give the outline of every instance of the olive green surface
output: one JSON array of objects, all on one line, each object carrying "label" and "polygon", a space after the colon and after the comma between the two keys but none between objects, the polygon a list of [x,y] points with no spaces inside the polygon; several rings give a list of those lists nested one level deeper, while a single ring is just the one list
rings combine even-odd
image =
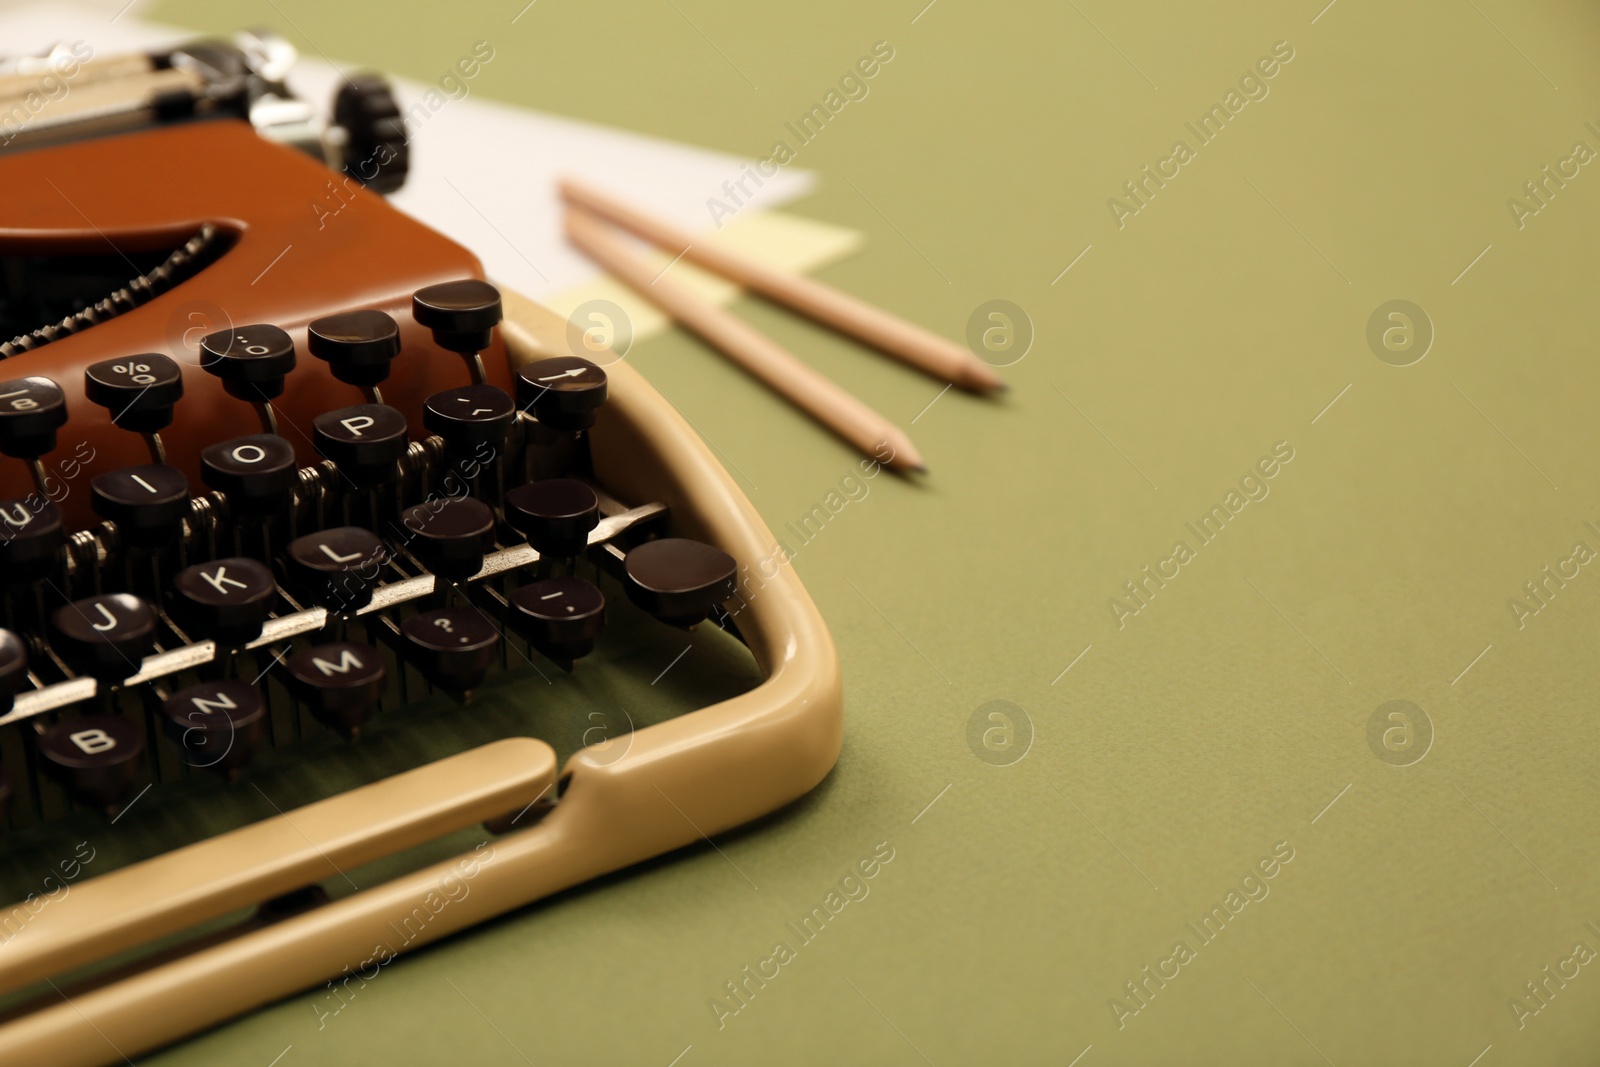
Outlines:
[{"label": "olive green surface", "polygon": [[[1599,668],[1600,580],[1584,562],[1600,546],[1595,293],[1600,172],[1571,159],[1599,149],[1600,12],[1578,0],[1197,5],[715,2],[191,3],[160,4],[146,14],[206,29],[275,24],[311,50],[434,80],[482,38],[497,50],[472,92],[758,158],[881,40],[894,56],[795,158],[822,180],[796,212],[866,231],[866,250],[821,277],[957,338],[991,298],[1023,308],[1037,336],[995,402],[958,394],[752,300],[735,309],[912,431],[932,473],[869,480],[793,558],[840,646],[847,696],[844,754],[814,795],[752,829],[545,902],[388,967],[320,1027],[314,995],[295,998],[140,1064],[965,1064],[1559,1064],[1600,1058]],[[735,464],[753,502],[781,537],[857,468],[850,452],[686,336],[643,342],[630,358]],[[1187,130],[1281,42],[1293,54],[1207,145]],[[1107,204],[1182,139],[1195,153],[1120,228]],[[1122,626],[1108,603],[1148,567],[1170,575]],[[1420,305],[1435,337],[1419,362],[1421,318],[1381,321],[1376,356],[1367,321],[1392,299]],[[810,943],[787,924],[849,899]],[[1219,504],[1230,518],[1206,545],[1186,526]],[[1227,924],[1209,943],[1193,930],[1215,905]],[[874,878],[841,883],[882,842]],[[1523,192],[1550,165],[1545,204]],[[1271,479],[1246,478],[1277,447]]]}]

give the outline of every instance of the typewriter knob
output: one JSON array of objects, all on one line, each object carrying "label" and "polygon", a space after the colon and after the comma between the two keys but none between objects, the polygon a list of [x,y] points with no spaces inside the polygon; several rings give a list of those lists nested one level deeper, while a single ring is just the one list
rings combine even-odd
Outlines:
[{"label": "typewriter knob", "polygon": [[371,600],[372,590],[388,557],[387,549],[377,537],[367,530],[355,527],[339,527],[306,535],[291,541],[286,550],[291,580],[307,595],[336,613],[348,613],[358,610]]},{"label": "typewriter knob", "polygon": [[413,546],[419,558],[436,576],[453,583],[469,578],[482,568],[485,551],[493,545],[495,518],[493,511],[481,501],[468,497],[429,501],[406,509],[402,516],[403,525],[414,538]]},{"label": "typewriter knob", "polygon": [[313,356],[328,363],[335,378],[350,385],[366,388],[376,386],[388,378],[391,361],[399,355],[401,348],[399,329],[394,319],[382,311],[367,309],[341,313],[313,320],[308,327],[308,349]]},{"label": "typewriter knob", "polygon": [[241,647],[260,636],[263,625],[277,599],[277,590],[270,568],[255,559],[237,557],[197,564],[180,571],[173,579],[180,614],[205,636],[226,647]]},{"label": "typewriter knob", "polygon": [[238,438],[206,447],[201,453],[202,479],[208,487],[227,496],[231,508],[241,515],[258,516],[275,514],[290,502],[297,477],[297,465],[293,446],[282,437],[271,434],[260,434]]},{"label": "typewriter knob", "polygon": [[541,557],[567,559],[581,554],[587,546],[588,534],[598,525],[598,500],[593,490],[584,482],[574,479],[549,479],[530,483],[507,492],[505,500],[506,521],[525,536]]},{"label": "typewriter knob", "polygon": [[313,420],[314,446],[319,453],[336,464],[352,481],[365,487],[393,479],[396,463],[405,453],[409,445],[406,417],[398,409],[380,404],[363,404],[323,413]]},{"label": "typewriter knob", "polygon": [[683,538],[664,538],[639,545],[630,551],[624,559],[627,593],[633,602],[662,621],[685,626],[697,623],[706,617],[713,606],[733,596],[737,585],[737,563],[731,556],[710,545]]},{"label": "typewriter knob", "polygon": [[448,608],[423,613],[405,620],[401,627],[408,657],[433,684],[452,692],[466,692],[481,685],[498,655],[499,633],[491,621],[476,608]]},{"label": "typewriter knob", "polygon": [[124,718],[112,715],[92,715],[57,724],[39,735],[37,744],[45,769],[79,799],[103,807],[111,807],[127,792],[142,765],[145,748],[142,731]]},{"label": "typewriter knob", "polygon": [[386,684],[386,669],[382,655],[368,644],[353,642],[333,642],[304,649],[290,657],[286,663],[294,688],[318,720],[347,736],[353,736],[376,710]]},{"label": "typewriter knob", "polygon": [[433,285],[417,290],[413,296],[413,316],[419,324],[431,330],[437,344],[448,351],[465,354],[477,353],[489,347],[492,339],[491,330],[502,320],[501,294],[492,284],[476,279],[463,279]]},{"label": "typewriter knob", "polygon": [[26,646],[17,635],[8,630],[0,629],[0,712],[7,712],[12,708],[14,695],[26,681],[28,660]]},{"label": "typewriter knob", "polygon": [[200,361],[202,369],[220,378],[229,395],[252,403],[270,401],[283,393],[284,380],[297,363],[293,340],[284,330],[269,324],[253,324],[210,333],[201,340]]},{"label": "typewriter knob", "polygon": [[405,123],[389,85],[378,75],[362,73],[348,77],[335,96],[333,108],[334,122],[345,130],[344,169],[346,174],[379,194],[388,194],[399,189],[407,177],[409,154]]},{"label": "typewriter knob", "polygon": [[66,422],[67,412],[64,394],[59,385],[50,379],[42,376],[32,376],[0,383],[0,452],[15,458],[35,459],[48,453],[56,448],[56,432]]},{"label": "typewriter knob", "polygon": [[245,765],[263,738],[268,706],[261,692],[253,685],[235,680],[205,682],[182,689],[163,702],[162,708],[169,735],[184,751],[186,761],[190,766],[209,767],[229,771]]},{"label": "typewriter knob", "polygon": [[147,601],[129,594],[117,593],[84,598],[57,609],[51,618],[58,637],[57,646],[68,663],[78,670],[106,683],[118,683],[138,673],[144,656],[155,644],[157,613]]},{"label": "typewriter knob", "polygon": [[602,592],[590,582],[577,576],[558,576],[535,582],[512,591],[508,597],[512,625],[544,653],[559,661],[570,661],[588,655],[593,649],[605,619],[605,601]]},{"label": "typewriter knob", "polygon": [[54,503],[29,499],[0,502],[0,573],[6,581],[21,583],[38,580],[40,574],[36,569],[54,561],[58,551],[66,539],[60,512]]},{"label": "typewriter knob", "polygon": [[171,424],[174,407],[183,394],[182,370],[177,362],[162,354],[147,353],[94,363],[85,370],[85,396],[89,401],[110,410],[114,424],[123,429],[141,433],[155,433]]},{"label": "typewriter knob", "polygon": [[98,475],[91,482],[91,506],[100,517],[116,523],[129,543],[149,546],[158,544],[174,535],[190,511],[186,477],[177,469],[162,463],[121,468]]},{"label": "typewriter knob", "polygon": [[607,394],[607,377],[602,369],[589,361],[576,356],[560,356],[538,361],[525,366],[520,370],[516,384],[518,405],[524,409],[531,409],[540,423],[558,430],[571,431],[583,430],[593,425],[595,410],[605,401]]},{"label": "typewriter knob", "polygon": [[506,437],[516,417],[516,408],[509,394],[493,385],[471,385],[438,392],[427,398],[424,410],[424,425],[430,432],[438,435],[456,451],[467,451],[481,444],[499,445]]}]

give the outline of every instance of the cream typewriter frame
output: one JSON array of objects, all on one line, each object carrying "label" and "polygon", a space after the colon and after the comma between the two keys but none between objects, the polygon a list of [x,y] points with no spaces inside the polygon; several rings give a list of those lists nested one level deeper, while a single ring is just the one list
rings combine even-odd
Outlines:
[{"label": "cream typewriter frame", "polygon": [[[822,780],[837,759],[842,740],[842,682],[832,638],[792,568],[784,565],[747,598],[737,623],[766,680],[749,693],[632,733],[622,755],[609,748],[580,750],[563,767],[562,799],[537,824],[496,837],[488,858],[457,857],[164,962],[33,1011],[0,1026],[0,1062],[68,1067],[116,1063],[359,968],[438,887],[472,862],[469,891],[438,911],[406,948],[431,942],[534,900],[747,822],[802,796]],[[106,955],[106,944],[136,945],[191,924],[199,913],[223,915],[453,829],[517,810],[555,785],[555,756],[542,741],[510,738],[368,786],[82,883],[36,914],[0,950],[0,983],[10,989]],[[754,509],[687,422],[636,372],[620,360],[608,365],[609,398],[591,438],[597,480],[620,498],[668,504],[673,531],[713,542],[751,569],[776,552],[776,542]],[[532,360],[567,353],[565,321],[524,298],[507,292],[502,331],[514,369]]]}]

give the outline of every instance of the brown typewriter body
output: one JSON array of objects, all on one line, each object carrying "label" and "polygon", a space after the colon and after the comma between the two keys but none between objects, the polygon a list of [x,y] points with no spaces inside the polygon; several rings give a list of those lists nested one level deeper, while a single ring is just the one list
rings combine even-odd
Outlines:
[{"label": "brown typewriter body", "polygon": [[[306,323],[351,308],[375,308],[391,314],[402,328],[402,349],[382,395],[420,430],[423,400],[435,391],[464,383],[460,363],[410,318],[411,293],[424,285],[483,274],[475,256],[307,156],[263,139],[245,122],[219,120],[164,127],[21,153],[3,160],[5,203],[0,206],[0,253],[104,254],[110,246],[130,254],[178,245],[208,224],[217,226],[219,243],[230,247],[198,275],[136,309],[3,362],[4,378],[47,375],[66,391],[70,419],[62,443],[87,443],[94,457],[53,497],[75,529],[93,524],[86,491],[89,477],[130,461],[126,454],[138,442],[112,425],[108,411],[83,399],[83,369],[100,359],[163,352],[188,365],[174,442],[208,444],[241,435],[255,418],[248,404],[226,394],[219,380],[198,371],[197,338],[233,325],[273,323],[293,335],[301,355],[277,408],[289,417],[281,432],[294,445],[304,466],[317,460],[310,443],[310,416],[360,400],[357,390],[334,379],[327,365],[304,354]],[[18,463],[0,464],[0,498],[23,497],[30,490],[29,472]],[[498,339],[483,358],[491,383],[508,389],[510,374],[503,344]],[[196,487],[200,484],[199,447],[170,449],[171,459]],[[63,446],[54,454],[72,457],[75,449]]]},{"label": "brown typewriter body", "polygon": [[[593,485],[633,514],[657,515],[656,535],[703,539],[731,555],[741,568],[730,620],[765,680],[746,693],[577,751],[562,764],[543,740],[514,736],[112,872],[86,877],[58,898],[24,900],[0,912],[0,994],[38,993],[0,1016],[0,1063],[110,1064],[467,927],[551,893],[741,824],[805,794],[831,769],[842,741],[841,686],[832,639],[790,566],[753,508],[685,421],[624,362],[606,362],[610,394],[585,442]],[[169,249],[208,224],[222,233],[225,250],[197,273],[138,307],[3,361],[1,378],[47,375],[66,391],[69,419],[46,463],[51,493],[73,531],[95,528],[88,479],[120,465],[146,462],[140,440],[83,397],[84,367],[114,357],[163,352],[183,365],[184,396],[164,437],[168,457],[203,497],[198,458],[203,446],[258,431],[255,413],[197,365],[196,339],[208,332],[246,323],[275,323],[295,337],[299,360],[274,408],[304,467],[320,463],[309,438],[312,417],[362,398],[304,350],[308,322],[358,307],[386,310],[402,327],[402,347],[382,397],[407,415],[414,441],[425,438],[420,410],[429,394],[468,383],[463,363],[411,320],[410,295],[421,286],[483,273],[472,254],[302,154],[259,137],[244,121],[183,123],[0,156],[0,254],[72,255]],[[499,831],[477,851],[431,863],[331,901],[287,908],[282,903],[361,864],[485,822]],[[566,322],[508,292],[504,319],[483,359],[489,383],[509,389],[517,367],[570,352]],[[25,463],[0,457],[0,498],[25,497],[34,487]],[[452,902],[400,947],[393,934],[444,892]],[[185,942],[186,929],[254,909],[248,920]],[[67,706],[35,717],[73,716]],[[471,893],[448,894],[466,879]],[[117,968],[94,971],[116,954]]]}]

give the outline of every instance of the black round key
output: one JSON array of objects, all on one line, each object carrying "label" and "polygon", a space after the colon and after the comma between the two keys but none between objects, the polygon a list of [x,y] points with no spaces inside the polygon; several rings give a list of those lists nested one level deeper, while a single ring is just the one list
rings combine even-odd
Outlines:
[{"label": "black round key", "polygon": [[148,602],[131,594],[117,593],[94,596],[75,601],[56,610],[52,618],[57,637],[56,648],[74,669],[106,682],[117,683],[139,672],[144,655],[154,648],[158,614]]},{"label": "black round key", "polygon": [[93,363],[85,370],[85,395],[88,400],[110,411],[114,424],[123,429],[143,433],[160,431],[171,423],[175,406],[184,393],[181,366],[167,355],[146,353]]},{"label": "black round key", "polygon": [[40,568],[54,562],[66,538],[60,511],[52,502],[31,499],[0,501],[0,580],[18,584],[38,580],[41,576]]},{"label": "black round key", "polygon": [[260,516],[277,513],[289,504],[298,475],[297,461],[293,447],[285,438],[271,434],[258,434],[233,439],[206,447],[201,453],[202,479],[208,488],[227,495],[230,508],[239,515]]},{"label": "black round key", "polygon": [[436,343],[446,350],[459,353],[478,353],[490,346],[492,328],[502,320],[501,294],[493,285],[477,279],[464,279],[429,286],[416,291],[413,296],[413,316],[418,323],[432,331]]},{"label": "black round key", "polygon": [[313,356],[329,363],[333,375],[342,382],[361,387],[376,386],[388,378],[391,361],[399,355],[401,348],[399,329],[394,319],[383,311],[363,309],[322,317],[310,323],[307,335],[308,349]]},{"label": "black round key", "polygon": [[146,751],[141,729],[122,717],[111,715],[92,715],[56,724],[37,737],[37,747],[46,771],[58,780],[79,800],[102,807],[112,806],[126,794],[139,772]]},{"label": "black round key", "polygon": [[516,408],[509,394],[493,385],[472,385],[442,391],[431,395],[424,405],[424,424],[429,431],[441,437],[450,445],[458,449],[467,449],[484,444],[499,445],[507,435],[515,419]]},{"label": "black round key", "polygon": [[607,376],[602,369],[589,361],[575,356],[558,356],[528,364],[519,371],[516,387],[518,404],[524,409],[531,409],[539,422],[558,430],[575,431],[586,429],[594,423],[594,411],[605,401],[607,394]]},{"label": "black round key", "polygon": [[583,657],[592,651],[605,620],[605,601],[602,592],[590,582],[577,576],[557,576],[514,589],[508,596],[510,623],[543,652],[555,659],[570,661]]},{"label": "black round key", "polygon": [[226,390],[235,397],[252,402],[273,400],[283,392],[284,380],[296,364],[296,354],[291,337],[280,328],[269,324],[253,324],[207,334],[201,341],[200,362],[203,369],[223,380]]},{"label": "black round key", "polygon": [[388,556],[388,550],[371,531],[355,527],[339,527],[302,536],[289,543],[286,551],[291,577],[304,593],[336,614],[354,612],[368,603]]},{"label": "black round key", "polygon": [[268,709],[265,698],[256,686],[237,680],[206,681],[180,690],[164,701],[162,706],[169,736],[184,752],[185,762],[192,766],[230,771],[244,766],[263,739]]},{"label": "black round key", "polygon": [[63,392],[57,383],[43,376],[30,377],[0,382],[0,453],[17,458],[36,459],[56,448],[56,431],[67,421],[67,409]]},{"label": "black round key", "polygon": [[732,557],[711,545],[684,538],[664,538],[642,544],[629,551],[624,561],[627,594],[634,603],[663,621],[678,625],[691,625],[704,619],[714,605],[731,597],[737,588],[737,563]]},{"label": "black round key", "polygon": [[481,501],[468,497],[430,500],[407,509],[401,517],[408,534],[410,547],[434,574],[449,581],[461,581],[481,570],[485,553],[493,545],[495,517],[493,511]]},{"label": "black round key", "polygon": [[0,629],[0,714],[12,709],[15,692],[26,682],[28,659],[26,646],[17,635],[8,630]]},{"label": "black round key", "polygon": [[489,618],[475,608],[448,608],[423,613],[405,620],[401,627],[407,659],[413,662],[432,683],[453,692],[465,692],[481,685],[498,656],[499,633]]},{"label": "black round key", "polygon": [[395,408],[378,404],[362,404],[323,413],[313,420],[313,441],[317,452],[337,465],[358,484],[368,485],[390,480],[395,472],[395,463],[408,449],[407,423],[404,414]]},{"label": "black round key", "polygon": [[354,642],[334,642],[300,650],[285,662],[296,692],[320,722],[348,736],[353,735],[375,712],[386,685],[386,669],[382,655],[368,644]]},{"label": "black round key", "polygon": [[187,481],[179,469],[163,464],[148,464],[122,468],[98,475],[91,480],[91,507],[100,517],[115,522],[129,543],[148,545],[173,537],[190,510]]},{"label": "black round key", "polygon": [[193,565],[179,572],[173,581],[179,615],[203,635],[226,647],[242,646],[260,636],[262,627],[277,599],[277,589],[270,569],[264,564],[251,558],[237,557]]},{"label": "black round key", "polygon": [[574,479],[550,479],[529,483],[507,492],[505,500],[506,521],[525,536],[542,557],[567,559],[581,554],[587,545],[589,533],[598,525],[598,500],[593,490],[584,482]]}]

